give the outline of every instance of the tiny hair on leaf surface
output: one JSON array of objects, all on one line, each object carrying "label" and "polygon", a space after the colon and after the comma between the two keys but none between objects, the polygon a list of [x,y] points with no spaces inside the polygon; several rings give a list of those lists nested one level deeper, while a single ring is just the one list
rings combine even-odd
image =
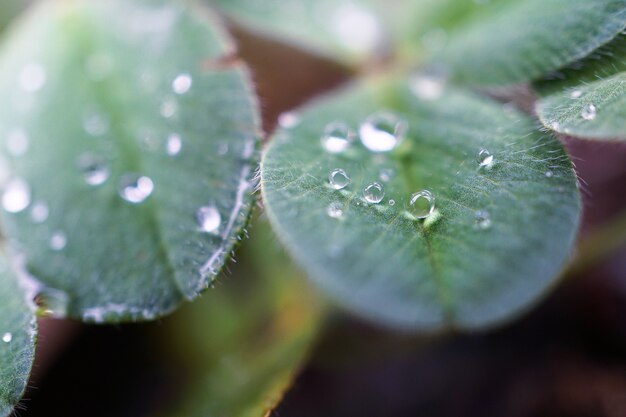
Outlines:
[{"label": "tiny hair on leaf surface", "polygon": [[590,56],[555,74],[549,79],[535,83],[535,88],[539,96],[536,106],[536,111],[543,124],[548,128],[559,133],[594,140],[626,140],[626,35],[622,34],[608,44],[596,51]]},{"label": "tiny hair on leaf surface", "polygon": [[[262,192],[268,216],[282,242],[318,285],[353,312],[393,327],[420,330],[437,330],[449,327],[468,330],[492,326],[526,310],[552,287],[571,254],[580,214],[580,198],[572,165],[559,142],[548,134],[540,132],[529,117],[490,100],[443,86],[437,96],[414,79],[409,83],[402,80],[371,80],[350,86],[342,92],[319,99],[299,112],[297,125],[277,131],[262,160]],[[389,145],[391,131],[401,140],[395,147]],[[434,197],[434,207],[427,205]]]},{"label": "tiny hair on leaf surface", "polygon": [[18,403],[26,387],[34,358],[36,334],[36,320],[22,292],[17,283],[17,279],[8,262],[3,249],[0,250],[0,416],[4,417],[10,415],[13,409]]},{"label": "tiny hair on leaf surface", "polygon": [[626,0],[496,0],[487,2],[455,27],[448,36],[446,46],[434,54],[434,60],[442,63],[452,79],[467,84],[490,85],[504,85],[531,81],[585,57],[601,46],[609,42],[626,28]]},{"label": "tiny hair on leaf surface", "polygon": [[256,101],[245,66],[232,58],[234,49],[212,15],[200,5],[193,9],[179,1],[113,1],[42,2],[11,31],[0,49],[0,155],[9,173],[0,185],[1,200],[0,217],[13,256],[18,257],[35,284],[40,304],[54,316],[65,316],[96,322],[150,320],[168,313],[184,301],[193,299],[210,285],[235,246],[250,214],[259,125]]}]

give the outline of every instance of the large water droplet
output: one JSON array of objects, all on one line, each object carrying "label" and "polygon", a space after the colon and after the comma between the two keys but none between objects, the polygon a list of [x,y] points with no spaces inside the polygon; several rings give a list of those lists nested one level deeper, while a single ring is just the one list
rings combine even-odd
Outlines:
[{"label": "large water droplet", "polygon": [[28,150],[30,141],[27,133],[22,129],[17,128],[9,131],[6,137],[6,147],[9,154],[15,157],[21,156],[25,154]]},{"label": "large water droplet", "polygon": [[335,169],[330,172],[329,177],[329,181],[330,185],[333,189],[338,190],[342,189],[348,186],[351,180],[345,171],[341,169]]},{"label": "large water droplet", "polygon": [[78,167],[82,173],[85,181],[88,185],[95,186],[103,184],[108,180],[110,173],[108,168],[103,158],[90,153],[86,153],[79,156],[77,163]]},{"label": "large water droplet", "polygon": [[478,152],[476,156],[476,162],[478,163],[479,167],[489,167],[493,165],[494,161],[494,157],[492,153],[488,150],[483,148],[478,151]]},{"label": "large water droplet", "polygon": [[344,213],[344,208],[342,204],[338,202],[331,202],[327,208],[327,215],[332,218],[338,219],[342,217]]},{"label": "large water droplet", "polygon": [[30,205],[31,199],[31,192],[30,187],[27,182],[20,178],[16,178],[9,181],[6,186],[2,196],[2,205],[5,211],[12,213],[18,213],[26,209]]},{"label": "large water droplet", "polygon": [[406,122],[395,115],[390,113],[377,113],[367,118],[365,122],[360,126],[359,132],[361,141],[366,148],[373,152],[387,152],[392,150],[404,139],[408,126]]},{"label": "large water droplet", "polygon": [[385,195],[384,189],[382,185],[378,183],[369,184],[364,190],[363,193],[364,198],[368,203],[372,204],[376,204],[380,203],[383,199]]},{"label": "large water droplet", "polygon": [[119,195],[126,201],[130,203],[137,204],[144,202],[152,193],[154,189],[154,182],[148,177],[135,174],[125,174],[120,180],[118,191]]},{"label": "large water droplet", "polygon": [[41,89],[45,85],[47,77],[46,73],[43,67],[38,64],[27,64],[21,71],[19,75],[19,83],[23,90],[30,92],[35,92]]},{"label": "large water droplet", "polygon": [[172,88],[175,93],[180,95],[185,94],[190,91],[193,81],[191,75],[187,73],[182,73],[175,78],[172,83]]},{"label": "large water droplet", "polygon": [[595,119],[597,115],[597,109],[595,105],[590,103],[585,105],[581,111],[581,115],[584,120],[590,121]]},{"label": "large water droplet", "polygon": [[5,343],[9,343],[12,341],[13,337],[12,333],[8,332],[5,332],[2,337],[2,341]]},{"label": "large water droplet", "polygon": [[422,190],[422,191],[415,193],[411,196],[409,209],[411,214],[417,219],[425,219],[433,213],[435,209],[435,197],[430,191],[426,190]]},{"label": "large water droplet", "polygon": [[49,215],[49,207],[45,202],[41,201],[36,201],[33,205],[30,212],[32,221],[39,224],[44,222],[48,219]]},{"label": "large water droplet", "polygon": [[346,124],[339,122],[335,122],[328,125],[325,129],[324,134],[321,139],[322,144],[325,150],[331,153],[340,153],[346,150],[354,139],[354,132]]},{"label": "large water droplet", "polygon": [[166,151],[169,156],[175,156],[179,154],[182,148],[182,139],[180,135],[176,134],[170,134],[167,139],[166,147]]},{"label": "large water droplet", "polygon": [[60,251],[64,249],[66,247],[67,243],[67,238],[66,236],[63,232],[59,231],[55,231],[50,238],[49,245],[50,249],[54,251]]},{"label": "large water droplet", "polygon": [[491,218],[490,213],[484,210],[480,210],[475,212],[475,218],[476,226],[478,229],[485,230],[491,227]]},{"label": "large water droplet", "polygon": [[201,207],[197,210],[196,217],[197,222],[201,231],[207,233],[218,234],[221,223],[221,216],[219,210],[214,206],[210,205]]}]

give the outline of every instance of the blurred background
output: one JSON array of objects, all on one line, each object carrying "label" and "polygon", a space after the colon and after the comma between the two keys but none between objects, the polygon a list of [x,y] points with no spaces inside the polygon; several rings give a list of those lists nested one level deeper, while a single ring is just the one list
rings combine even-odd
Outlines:
[{"label": "blurred background", "polygon": [[[598,143],[562,138],[575,162],[585,199],[584,222],[580,238],[588,248],[610,246],[615,249],[596,257],[592,249],[570,269],[556,290],[530,313],[511,324],[485,334],[418,337],[376,328],[334,309],[325,320],[325,328],[305,366],[272,416],[283,417],[310,417],[499,416],[626,417],[626,245],[619,241],[626,231],[626,146],[618,143]],[[129,416],[192,415],[187,404],[212,393],[195,392],[198,388],[219,390],[222,380],[237,377],[242,391],[222,393],[225,403],[246,390],[254,391],[255,382],[245,375],[246,361],[282,354],[266,347],[267,338],[294,338],[289,343],[303,343],[320,330],[314,306],[326,302],[308,286],[299,270],[289,267],[259,208],[250,231],[253,239],[244,241],[236,260],[203,299],[156,323],[118,326],[89,326],[69,321],[42,320],[36,364],[23,405],[15,414],[20,417],[49,416]],[[243,59],[251,66],[261,100],[265,130],[271,132],[279,115],[350,79],[350,71],[334,63],[233,27]],[[241,349],[249,349],[233,360],[222,352]],[[222,417],[219,403],[202,414]]]}]

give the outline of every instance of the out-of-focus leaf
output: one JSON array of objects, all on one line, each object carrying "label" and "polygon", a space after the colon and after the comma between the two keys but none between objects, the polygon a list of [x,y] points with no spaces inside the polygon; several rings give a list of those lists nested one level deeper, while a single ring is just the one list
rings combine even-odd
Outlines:
[{"label": "out-of-focus leaf", "polygon": [[245,68],[233,57],[232,47],[212,18],[202,7],[191,10],[178,1],[45,1],[14,30],[0,52],[0,154],[5,168],[0,187],[2,195],[1,219],[14,250],[24,256],[26,268],[40,283],[38,300],[55,315],[74,317],[96,322],[152,319],[171,311],[183,301],[193,299],[212,282],[236,243],[249,216],[258,126],[255,101]]},{"label": "out-of-focus leaf", "polygon": [[[167,323],[166,334],[170,336],[169,344],[173,346],[191,378],[188,388],[168,416],[231,417],[263,417],[278,403],[304,361],[316,338],[324,309],[301,275],[277,249],[267,223],[262,222],[255,227],[253,238],[243,249],[244,262],[235,268],[234,276],[202,299],[183,309]],[[246,257],[246,246],[251,252]]]},{"label": "out-of-focus leaf", "polygon": [[[281,240],[314,281],[349,308],[362,315],[393,326],[431,330],[449,326],[467,329],[482,328],[510,318],[527,308],[552,286],[571,252],[580,214],[580,203],[573,168],[561,145],[548,134],[538,132],[529,117],[465,92],[435,88],[435,83],[413,81],[411,86],[403,82],[353,86],[340,94],[323,98],[301,111],[296,127],[279,130],[262,160],[262,187],[266,211]],[[429,190],[435,198],[436,210],[424,220],[417,220],[410,204],[414,192]],[[407,130],[406,139],[390,153],[369,151],[390,142],[390,136],[375,127],[382,118],[388,129]],[[352,181],[339,191],[329,184],[329,172],[342,168]],[[377,182],[384,190],[384,199],[376,205],[365,198],[365,188]],[[357,130],[361,139],[343,151],[342,137],[356,135]],[[325,148],[320,142],[326,131],[333,134]]]},{"label": "out-of-focus leaf", "polygon": [[8,416],[19,401],[26,387],[34,358],[36,326],[36,321],[26,302],[21,289],[17,285],[15,275],[8,265],[4,254],[0,254],[0,416]]},{"label": "out-of-focus leaf", "polygon": [[29,0],[4,0],[0,9],[0,32],[2,32],[8,24],[26,8],[33,1]]}]

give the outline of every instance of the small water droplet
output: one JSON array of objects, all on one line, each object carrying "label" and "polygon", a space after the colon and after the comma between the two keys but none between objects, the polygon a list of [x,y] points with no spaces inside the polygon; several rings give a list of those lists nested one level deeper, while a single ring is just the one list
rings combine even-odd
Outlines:
[{"label": "small water droplet", "polygon": [[107,118],[103,115],[99,113],[94,113],[89,115],[83,119],[83,127],[87,134],[91,136],[101,136],[107,133],[109,129],[109,122]]},{"label": "small water droplet", "polygon": [[6,139],[6,147],[9,154],[15,157],[21,156],[25,154],[28,150],[30,141],[27,133],[23,129],[17,128],[8,132]]},{"label": "small water droplet", "polygon": [[290,129],[296,127],[301,122],[300,118],[298,114],[294,112],[285,112],[280,114],[278,118],[278,123],[280,127],[286,129]]},{"label": "small water droplet", "polygon": [[329,217],[337,219],[342,217],[344,213],[344,209],[342,204],[338,202],[331,202],[327,208],[327,214]]},{"label": "small water droplet", "polygon": [[391,199],[390,201],[389,199],[389,204],[390,206],[394,206],[396,204],[395,200]]},{"label": "small water droplet", "polygon": [[40,90],[45,85],[47,77],[46,73],[43,67],[38,64],[27,64],[21,71],[19,77],[19,83],[23,90],[30,92],[35,92]]},{"label": "small water droplet", "polygon": [[31,209],[31,218],[33,222],[39,224],[44,222],[48,219],[49,215],[49,207],[45,202],[41,201],[36,201],[33,205]]},{"label": "small water droplet", "polygon": [[95,186],[104,184],[109,179],[110,172],[103,158],[90,153],[86,153],[79,156],[77,161],[77,165],[82,174],[85,181],[88,185]]},{"label": "small water droplet", "polygon": [[341,169],[335,169],[330,172],[329,177],[329,182],[332,188],[336,190],[342,189],[348,186],[351,180],[345,171]]},{"label": "small water droplet", "polygon": [[170,156],[175,156],[179,154],[182,148],[182,139],[180,135],[176,134],[170,134],[167,139],[166,148],[167,154]]},{"label": "small water droplet", "polygon": [[55,251],[60,251],[64,249],[66,247],[67,243],[67,238],[66,236],[63,232],[59,231],[55,231],[50,238],[49,245],[50,249],[54,250]]},{"label": "small water droplet", "polygon": [[491,227],[491,218],[490,213],[484,210],[480,210],[475,212],[475,218],[476,226],[478,229],[485,230]]},{"label": "small water droplet", "polygon": [[8,332],[5,332],[2,337],[2,341],[5,343],[9,343],[12,341],[13,337],[12,333]]},{"label": "small water droplet", "polygon": [[435,197],[430,191],[426,190],[422,190],[412,195],[410,201],[410,213],[417,219],[424,219],[430,216],[434,212],[435,208]]},{"label": "small water droplet", "polygon": [[191,75],[187,73],[182,73],[175,78],[172,83],[172,88],[175,93],[180,95],[185,94],[190,91],[193,81]]},{"label": "small water droplet", "polygon": [[573,99],[577,99],[581,97],[583,93],[582,92],[581,90],[575,89],[577,90],[573,90],[570,94],[570,98]]},{"label": "small water droplet", "polygon": [[378,183],[372,183],[365,188],[363,192],[364,199],[371,204],[376,204],[380,203],[383,199],[385,195],[384,189],[382,185]]},{"label": "small water droplet", "polygon": [[595,119],[597,115],[597,109],[595,105],[590,103],[585,105],[581,111],[581,115],[584,120],[590,121]]},{"label": "small water droplet", "polygon": [[375,114],[367,118],[360,128],[359,133],[361,141],[366,148],[373,152],[387,152],[392,150],[404,139],[408,126],[406,122],[394,114],[385,112]]},{"label": "small water droplet", "polygon": [[346,150],[354,139],[354,132],[346,124],[339,122],[335,122],[328,125],[325,129],[324,134],[321,139],[321,142],[325,150],[331,153],[340,153]]},{"label": "small water droplet", "polygon": [[444,76],[433,74],[425,74],[421,73],[415,75],[411,78],[410,87],[414,95],[423,100],[432,101],[441,98],[445,88],[446,80]]},{"label": "small water droplet", "polygon": [[394,176],[395,175],[395,171],[391,168],[384,168],[380,170],[379,179],[384,182],[389,182]]},{"label": "small water droplet", "polygon": [[493,165],[494,161],[494,157],[492,153],[488,150],[483,148],[481,148],[478,152],[476,156],[476,161],[479,165],[479,167],[489,167]]},{"label": "small water droplet", "polygon": [[201,207],[197,210],[196,217],[197,222],[201,231],[207,233],[218,234],[221,223],[221,217],[220,213],[216,207],[211,205],[212,206],[205,206]]},{"label": "small water droplet", "polygon": [[172,99],[166,99],[161,103],[160,112],[161,116],[165,118],[171,118],[176,114],[177,108],[177,102]]},{"label": "small water droplet", "polygon": [[139,204],[145,201],[152,193],[154,189],[154,182],[148,177],[135,174],[125,174],[120,180],[118,191],[119,195],[127,202],[135,204]]},{"label": "small water droplet", "polygon": [[6,186],[2,196],[2,205],[5,211],[12,213],[18,213],[23,211],[30,205],[31,199],[31,192],[30,187],[27,182],[20,178],[16,178],[9,181]]},{"label": "small water droplet", "polygon": [[554,177],[552,176],[554,175],[552,171],[548,170],[547,172],[546,170],[545,176],[548,178]]}]

